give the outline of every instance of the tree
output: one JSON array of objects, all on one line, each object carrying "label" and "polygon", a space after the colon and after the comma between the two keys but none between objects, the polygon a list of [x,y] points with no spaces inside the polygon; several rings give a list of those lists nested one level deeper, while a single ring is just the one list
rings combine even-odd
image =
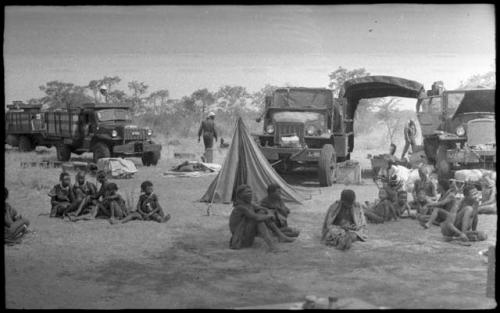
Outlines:
[{"label": "tree", "polygon": [[201,110],[201,117],[202,119],[205,112],[205,110],[206,110],[215,103],[216,99],[214,94],[210,92],[205,88],[206,89],[199,89],[192,93],[191,98],[196,103],[201,104],[202,109]]},{"label": "tree", "polygon": [[58,81],[51,81],[38,88],[45,93],[45,96],[40,99],[41,103],[52,109],[60,108],[64,108],[68,105],[74,105],[82,103],[91,101],[91,98],[86,95],[85,92],[86,87],[78,86],[71,83],[62,82]]},{"label": "tree", "polygon": [[233,111],[237,110],[241,107],[244,107],[247,99],[249,99],[250,94],[247,92],[245,87],[239,86],[233,86],[225,85],[227,86],[220,87],[218,91],[216,92],[215,96],[217,99],[218,107],[223,110],[228,111]]},{"label": "tree", "polygon": [[251,99],[252,97],[252,105],[258,109],[261,112],[264,108],[265,97],[267,96],[271,96],[272,94],[278,87],[273,85],[267,84],[263,87],[263,88],[256,92],[252,94]]},{"label": "tree", "polygon": [[494,71],[489,71],[489,72],[482,74],[477,74],[470,77],[464,82],[465,81],[462,81],[458,89],[463,89],[486,88],[496,88],[496,72]]},{"label": "tree", "polygon": [[110,76],[105,76],[101,79],[95,80],[91,80],[87,86],[93,93],[95,101],[96,102],[98,102],[98,98],[97,96],[99,92],[99,88],[103,85],[105,85],[108,89],[108,94],[112,92],[112,90],[113,86],[118,84],[121,80],[118,76],[108,77]]},{"label": "tree", "polygon": [[337,70],[329,74],[330,81],[329,86],[333,91],[335,96],[338,96],[342,88],[345,81],[356,78],[368,76],[371,74],[364,68],[360,68],[356,69],[350,71],[343,67],[339,66]]},{"label": "tree", "polygon": [[143,97],[149,87],[144,82],[132,81],[128,83],[128,87],[132,92],[133,93],[131,98],[132,108],[133,111],[139,110],[142,106],[144,98]]},{"label": "tree", "polygon": [[[161,89],[151,93],[147,100],[148,100],[148,102],[152,104],[155,113],[159,113],[159,111],[164,112],[168,108],[166,108],[169,95],[169,91],[166,89]],[[160,110],[158,110],[158,105],[157,103],[159,99],[160,101],[160,105],[159,103]]]},{"label": "tree", "polygon": [[401,115],[399,114],[399,110],[396,106],[401,102],[395,98],[389,98],[388,100],[384,101],[378,106],[378,110],[375,114],[375,117],[382,123],[386,126],[387,130],[387,137],[389,142],[393,142],[394,136],[400,128],[401,122]]}]

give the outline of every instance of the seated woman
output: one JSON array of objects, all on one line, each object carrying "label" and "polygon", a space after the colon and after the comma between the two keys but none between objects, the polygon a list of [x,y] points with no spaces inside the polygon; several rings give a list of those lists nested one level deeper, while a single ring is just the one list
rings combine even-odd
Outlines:
[{"label": "seated woman", "polygon": [[396,210],[393,203],[389,200],[388,195],[386,189],[381,188],[379,191],[379,199],[370,204],[371,203],[367,203],[367,205],[364,209],[364,214],[366,218],[369,223],[383,223],[392,219],[397,220],[397,216]]},{"label": "seated woman", "polygon": [[30,224],[28,220],[24,218],[13,208],[7,203],[8,195],[8,190],[9,189],[5,188],[5,200],[4,213],[5,217],[4,226],[4,244],[10,244],[19,243],[21,238],[25,235],[28,229],[29,224]]},{"label": "seated woman", "polygon": [[288,209],[281,198],[281,189],[279,185],[275,184],[270,184],[267,190],[268,194],[260,203],[261,206],[268,209],[269,212],[274,215],[274,219],[268,221],[271,223],[275,223],[282,233],[290,237],[298,237],[300,231],[296,229],[289,227],[287,222],[287,218],[290,213],[289,207]]},{"label": "seated woman", "polygon": [[329,207],[323,223],[321,242],[327,245],[332,246],[340,250],[349,249],[353,241],[365,241],[366,239],[365,231],[366,225],[365,217],[360,205],[355,200],[355,192],[349,189],[345,189],[341,193],[340,201],[336,201]]},{"label": "seated woman", "polygon": [[480,204],[478,208],[478,214],[497,214],[497,206],[496,191],[495,180],[491,178],[490,174],[484,174],[480,182],[481,184],[481,190],[482,196]]},{"label": "seated woman", "polygon": [[229,225],[231,236],[229,245],[231,249],[239,249],[252,246],[254,240],[257,235],[261,236],[268,246],[270,251],[275,252],[279,251],[274,244],[269,233],[269,227],[277,235],[280,241],[287,242],[291,242],[295,240],[285,235],[278,229],[274,223],[268,223],[265,222],[275,217],[266,210],[256,205],[252,204],[252,190],[250,186],[244,184],[237,187],[235,194],[234,206],[229,219]]},{"label": "seated woman", "polygon": [[76,174],[75,183],[72,187],[72,191],[75,198],[71,206],[77,207],[75,211],[72,210],[67,214],[69,219],[72,221],[83,220],[89,220],[95,218],[96,209],[96,201],[92,199],[97,193],[97,187],[91,182],[86,180],[85,173],[86,172],[80,171]]},{"label": "seated woman", "polygon": [[60,183],[54,186],[48,194],[51,199],[51,206],[50,217],[64,217],[68,213],[74,208],[72,204],[75,198],[71,186],[71,179],[70,175],[66,172],[62,172],[59,177]]}]

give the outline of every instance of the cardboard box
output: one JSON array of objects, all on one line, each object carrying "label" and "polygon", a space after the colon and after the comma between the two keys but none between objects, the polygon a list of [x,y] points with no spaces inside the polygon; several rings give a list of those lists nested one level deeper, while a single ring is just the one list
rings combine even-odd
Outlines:
[{"label": "cardboard box", "polygon": [[350,160],[342,163],[337,163],[336,174],[336,183],[351,184],[361,184],[361,169],[359,163],[355,161]]}]

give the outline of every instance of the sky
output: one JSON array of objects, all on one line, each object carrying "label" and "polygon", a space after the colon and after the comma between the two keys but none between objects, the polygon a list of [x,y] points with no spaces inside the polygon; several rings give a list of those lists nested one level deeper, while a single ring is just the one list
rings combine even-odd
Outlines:
[{"label": "sky", "polygon": [[435,80],[442,80],[448,90],[457,88],[460,82],[475,74],[482,74],[495,69],[495,25],[494,6],[485,4],[422,5],[414,4],[380,4],[374,5],[284,6],[50,6],[5,6],[4,56],[5,103],[43,96],[38,87],[53,79],[85,86],[91,80],[109,76],[119,76],[122,80],[119,87],[126,90],[128,81],[136,80],[145,82],[150,87],[149,91],[168,88],[171,98],[181,98],[200,88],[207,88],[212,92],[224,85],[241,85],[253,93],[268,84],[282,86],[327,87],[329,82],[328,74],[341,66],[348,69],[364,68],[373,75],[391,75],[418,81],[428,89]]}]

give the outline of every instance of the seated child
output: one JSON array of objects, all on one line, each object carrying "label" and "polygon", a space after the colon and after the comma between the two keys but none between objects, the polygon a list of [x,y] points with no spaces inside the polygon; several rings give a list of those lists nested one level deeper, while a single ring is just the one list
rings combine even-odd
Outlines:
[{"label": "seated child", "polygon": [[270,184],[267,189],[268,194],[262,201],[261,199],[260,205],[268,210],[275,218],[268,221],[268,223],[275,223],[277,227],[281,232],[287,236],[292,237],[298,237],[300,232],[300,231],[293,228],[289,227],[287,222],[287,218],[290,213],[290,211],[281,198],[281,187],[276,184]]},{"label": "seated child", "polygon": [[139,198],[137,205],[137,210],[136,212],[140,214],[143,220],[150,220],[155,221],[161,223],[166,222],[171,218],[170,214],[165,214],[159,202],[157,195],[153,193],[153,186],[152,182],[148,181],[144,181],[141,185],[141,191],[142,193]]},{"label": "seated child", "polygon": [[427,220],[429,219],[428,218],[431,214],[433,209],[429,206],[430,202],[428,198],[424,189],[420,189],[416,194],[416,199],[409,203],[411,209],[415,211],[415,215],[417,219],[421,219],[423,215],[424,216],[427,216]]},{"label": "seated child", "polygon": [[372,204],[368,203],[368,205],[364,207],[364,214],[366,218],[369,223],[383,223],[384,221],[388,221],[392,219],[397,220],[397,216],[394,207],[392,203],[388,198],[387,191],[382,188],[379,191],[379,199]]},{"label": "seated child", "polygon": [[109,220],[111,224],[115,224],[120,222],[125,223],[131,220],[138,219],[142,219],[139,213],[135,212],[130,212],[126,204],[124,199],[117,193],[118,189],[117,185],[114,183],[108,183],[106,186],[106,191],[104,199],[102,204],[105,208],[109,210],[111,215]]},{"label": "seated child", "polygon": [[480,204],[478,208],[478,214],[497,214],[497,208],[496,189],[495,180],[491,176],[491,174],[485,173],[481,179],[480,184],[481,182],[481,195],[482,195]]},{"label": "seated child", "polygon": [[60,183],[54,186],[48,195],[51,199],[51,208],[50,217],[62,217],[68,213],[73,207],[71,206],[74,200],[74,196],[70,185],[71,183],[71,179],[69,173],[65,172],[61,172],[59,179]]},{"label": "seated child", "polygon": [[5,200],[4,213],[5,217],[4,228],[4,244],[8,244],[19,243],[21,238],[25,235],[28,229],[29,224],[30,224],[28,220],[24,218],[13,208],[7,203],[8,195],[8,190],[9,189],[5,188]]},{"label": "seated child", "polygon": [[399,190],[397,194],[397,200],[394,204],[395,211],[397,216],[398,217],[402,218],[404,213],[407,212],[407,213],[406,217],[410,217],[413,218],[415,217],[410,213],[410,207],[408,203],[407,196],[407,192],[403,190]]}]

